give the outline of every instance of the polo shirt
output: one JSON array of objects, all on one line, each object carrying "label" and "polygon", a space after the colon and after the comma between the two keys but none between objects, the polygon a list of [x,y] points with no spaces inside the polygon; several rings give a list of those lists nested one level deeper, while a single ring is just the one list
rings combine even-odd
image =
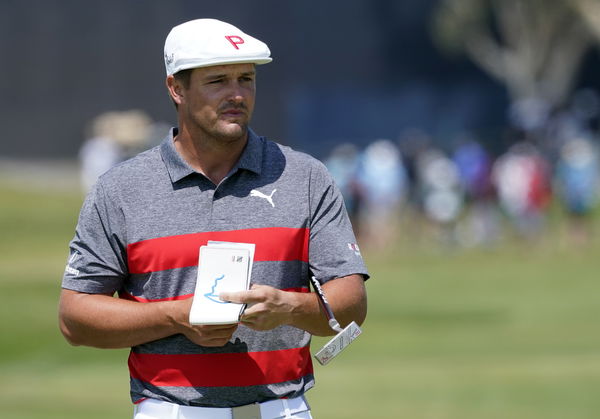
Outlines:
[{"label": "polo shirt", "polygon": [[[174,128],[161,144],[115,167],[99,178],[82,207],[62,284],[63,288],[88,293],[118,293],[119,297],[141,303],[189,298],[193,297],[197,273],[199,247],[211,240],[251,243],[256,245],[251,281],[291,292],[309,292],[309,279],[312,274],[323,283],[336,278],[354,274],[368,275],[360,253],[339,191],[322,163],[307,155],[258,136],[250,130],[247,144],[238,162],[228,175],[217,185],[190,167],[176,151],[172,137],[178,132]],[[311,335],[305,331],[289,326],[281,326],[269,331],[254,331],[240,324],[229,343],[222,347],[205,347],[196,345],[180,334],[133,347],[129,357],[131,397],[134,404],[148,397],[184,405],[230,407],[279,398],[300,396],[314,385],[313,368],[309,350]]]}]

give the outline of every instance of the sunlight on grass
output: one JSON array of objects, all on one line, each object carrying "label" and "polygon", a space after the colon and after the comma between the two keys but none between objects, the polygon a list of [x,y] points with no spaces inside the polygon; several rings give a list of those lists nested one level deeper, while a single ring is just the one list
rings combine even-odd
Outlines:
[{"label": "sunlight on grass", "polygon": [[[360,337],[325,368],[315,363],[317,385],[308,394],[316,419],[377,418],[485,419],[524,418],[531,419],[596,418],[600,403],[593,390],[600,387],[600,335],[598,329],[600,284],[598,280],[600,245],[597,237],[589,246],[573,247],[564,244],[558,227],[537,243],[505,242],[492,249],[446,249],[403,242],[385,252],[365,252],[372,278],[367,284],[369,295],[369,315]],[[67,251],[82,198],[76,193],[37,190],[23,191],[0,185],[2,208],[0,215],[0,262],[3,332],[0,336],[0,402],[3,418],[20,419],[130,418],[132,410],[128,392],[127,351],[110,351],[68,346],[58,331],[56,308]],[[314,338],[313,353],[328,339]]]}]

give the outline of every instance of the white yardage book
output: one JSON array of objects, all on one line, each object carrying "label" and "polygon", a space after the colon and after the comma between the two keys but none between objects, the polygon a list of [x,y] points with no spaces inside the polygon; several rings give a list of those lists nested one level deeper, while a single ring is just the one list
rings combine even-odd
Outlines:
[{"label": "white yardage book", "polygon": [[253,261],[254,249],[254,244],[222,242],[209,241],[207,245],[200,247],[198,271],[194,297],[189,318],[190,323],[195,325],[218,324],[229,324],[238,322],[241,314],[245,308],[245,304],[232,303],[221,300],[218,295],[222,292],[231,292],[247,290],[249,287]]}]

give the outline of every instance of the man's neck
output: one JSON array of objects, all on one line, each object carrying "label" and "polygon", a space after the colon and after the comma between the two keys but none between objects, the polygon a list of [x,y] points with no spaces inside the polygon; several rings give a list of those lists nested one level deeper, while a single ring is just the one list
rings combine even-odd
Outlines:
[{"label": "man's neck", "polygon": [[198,135],[193,136],[188,132],[180,130],[174,139],[174,144],[177,151],[192,168],[205,176],[217,185],[223,180],[232,169],[238,161],[245,147],[248,140],[248,134],[239,139],[225,140],[216,139]]}]

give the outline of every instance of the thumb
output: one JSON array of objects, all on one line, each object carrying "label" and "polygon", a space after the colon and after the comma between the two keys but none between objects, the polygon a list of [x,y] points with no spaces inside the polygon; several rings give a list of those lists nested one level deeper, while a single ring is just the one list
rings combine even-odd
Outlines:
[{"label": "thumb", "polygon": [[219,298],[224,301],[235,303],[253,303],[256,299],[252,291],[232,291],[230,292],[222,292],[219,294]]},{"label": "thumb", "polygon": [[243,296],[239,295],[243,292],[234,292],[230,291],[232,292],[223,292],[219,293],[219,300],[220,298],[223,302],[224,301],[235,303],[243,303]]},{"label": "thumb", "polygon": [[262,287],[261,285],[251,284],[250,290],[242,291],[238,291],[222,292],[219,294],[219,298],[224,301],[235,303],[251,303],[258,302],[260,299],[258,295],[254,291]]}]

